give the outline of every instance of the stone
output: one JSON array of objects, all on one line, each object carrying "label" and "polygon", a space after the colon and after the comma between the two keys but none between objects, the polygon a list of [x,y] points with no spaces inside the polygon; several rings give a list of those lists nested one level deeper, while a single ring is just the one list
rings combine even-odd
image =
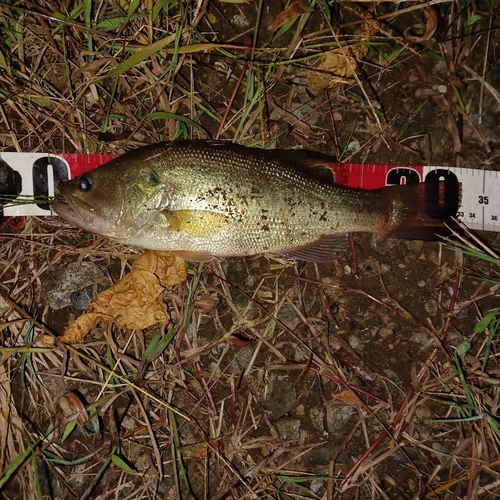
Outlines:
[{"label": "stone", "polygon": [[[46,275],[42,278],[41,292],[42,298],[52,309],[57,310],[73,305],[71,298],[75,292],[80,292],[85,297],[90,295],[90,291],[82,292],[85,289],[97,283],[104,281],[105,277],[97,265],[90,262],[82,262],[81,264],[71,263],[64,267],[57,269]],[[83,306],[82,299],[77,294],[74,299],[79,307]]]}]

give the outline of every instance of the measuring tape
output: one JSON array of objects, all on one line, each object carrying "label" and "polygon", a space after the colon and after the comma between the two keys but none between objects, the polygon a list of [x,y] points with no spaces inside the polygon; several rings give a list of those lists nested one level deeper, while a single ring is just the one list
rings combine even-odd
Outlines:
[{"label": "measuring tape", "polygon": [[[462,184],[462,201],[456,217],[473,230],[500,231],[500,196],[495,196],[495,190],[499,190],[499,172],[450,167],[428,166],[405,166],[370,164],[343,164],[332,162],[329,166],[334,171],[336,182],[351,187],[367,189],[374,189],[396,184],[402,184],[451,179]],[[114,158],[110,155],[27,153],[8,153],[2,152],[0,158],[21,175],[22,181],[22,190],[20,197],[39,197],[54,196],[54,187],[60,182],[90,171]],[[4,216],[40,216],[55,215],[47,204],[8,205],[4,209]]]}]

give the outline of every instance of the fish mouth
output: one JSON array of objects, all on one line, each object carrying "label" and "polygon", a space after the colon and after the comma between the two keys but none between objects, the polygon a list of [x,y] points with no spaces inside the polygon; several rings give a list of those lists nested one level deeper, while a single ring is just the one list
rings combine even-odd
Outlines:
[{"label": "fish mouth", "polygon": [[81,198],[73,196],[68,196],[50,204],[51,210],[68,222],[86,231],[104,236],[119,242],[126,243],[127,241],[134,232],[134,225],[128,227],[121,218],[115,222],[110,218],[106,217],[102,210],[98,210]]},{"label": "fish mouth", "polygon": [[93,207],[83,200],[79,199],[73,200],[69,198],[64,198],[50,204],[50,208],[62,218],[76,225],[85,229],[90,229],[95,218],[95,211]]}]

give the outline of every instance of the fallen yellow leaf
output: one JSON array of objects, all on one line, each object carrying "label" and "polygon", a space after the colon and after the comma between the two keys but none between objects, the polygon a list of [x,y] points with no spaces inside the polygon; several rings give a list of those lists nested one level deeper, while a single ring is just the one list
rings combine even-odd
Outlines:
[{"label": "fallen yellow leaf", "polygon": [[313,90],[324,90],[328,88],[332,88],[342,83],[345,83],[345,79],[350,78],[358,72],[359,64],[366,57],[369,47],[368,43],[377,29],[373,25],[365,24],[362,28],[355,33],[349,45],[337,47],[328,52],[323,53],[315,65],[307,70],[306,75],[309,80],[309,87]]},{"label": "fallen yellow leaf", "polygon": [[[163,291],[185,280],[187,276],[185,261],[168,253],[153,251],[147,251],[136,260],[130,272],[114,285],[101,293],[93,300],[89,302],[89,311],[75,320],[58,340],[64,343],[80,342],[89,331],[100,323],[107,322],[113,322],[123,328],[140,330],[161,322],[168,322],[170,318],[162,299]],[[55,339],[45,335],[42,340],[46,343],[53,344]]]}]

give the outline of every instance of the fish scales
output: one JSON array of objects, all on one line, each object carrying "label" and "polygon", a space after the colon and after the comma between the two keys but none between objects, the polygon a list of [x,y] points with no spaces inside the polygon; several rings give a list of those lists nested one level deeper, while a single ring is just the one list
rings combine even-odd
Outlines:
[{"label": "fish scales", "polygon": [[[392,233],[405,224],[429,222],[433,218],[422,212],[422,193],[407,185],[406,190],[392,188],[370,191],[347,188],[321,181],[309,173],[310,163],[292,152],[269,151],[234,145],[196,141],[180,141],[149,146],[127,153],[90,173],[62,184],[58,189],[67,202],[52,205],[55,211],[78,226],[121,242],[145,248],[174,252],[194,260],[208,260],[214,257],[244,256],[265,253],[288,254],[312,260],[329,260],[345,243],[344,235],[349,232]],[[457,208],[446,207],[436,220],[441,224]]]},{"label": "fish scales", "polygon": [[[348,190],[322,184],[305,176],[283,161],[271,159],[259,150],[233,150],[208,148],[203,144],[197,144],[188,149],[171,148],[163,155],[151,160],[151,167],[165,175],[162,180],[166,185],[170,184],[174,193],[171,203],[163,206],[163,210],[196,210],[224,215],[228,224],[221,230],[211,235],[212,246],[209,250],[217,256],[224,252],[230,255],[262,253],[277,249],[284,250],[310,243],[323,234],[370,230],[383,222],[384,216],[373,212],[373,200],[366,196],[366,192]],[[190,238],[179,231],[179,248],[189,244],[185,239]],[[200,237],[195,244],[199,250],[207,244],[206,237]],[[249,158],[248,151],[254,153]]]}]

